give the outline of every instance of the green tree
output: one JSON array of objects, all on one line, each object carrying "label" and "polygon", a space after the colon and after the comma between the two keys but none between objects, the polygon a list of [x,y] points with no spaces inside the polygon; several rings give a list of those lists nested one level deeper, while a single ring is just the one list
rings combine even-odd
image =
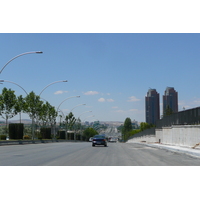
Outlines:
[{"label": "green tree", "polygon": [[134,135],[135,134],[139,133],[140,132],[142,131],[139,129],[135,129],[131,131],[130,130],[129,137]]},{"label": "green tree", "polygon": [[86,141],[88,141],[90,137],[92,137],[99,134],[98,133],[94,128],[93,128],[89,127],[85,129],[83,133],[83,137],[84,136]]},{"label": "green tree", "polygon": [[47,127],[48,125],[48,119],[49,107],[50,105],[47,101],[46,103],[41,105],[41,110],[39,112],[39,116],[38,114],[40,124],[42,125],[40,126]]},{"label": "green tree", "polygon": [[16,116],[18,112],[17,105],[17,98],[15,94],[15,91],[11,90],[12,89],[3,88],[2,93],[1,95],[0,93],[0,114],[2,118],[6,120],[6,132],[7,134],[8,126],[8,119],[9,119],[15,116],[15,114]]},{"label": "green tree", "polygon": [[58,114],[55,108],[56,107],[51,106],[49,102],[47,100],[46,103],[41,104],[41,109],[39,109],[39,112],[37,116],[37,122],[39,126],[44,127],[51,127],[51,135],[52,133],[55,137],[55,132],[56,118]]},{"label": "green tree", "polygon": [[173,110],[171,109],[169,105],[168,104],[164,112],[163,117],[173,114]]},{"label": "green tree", "polygon": [[57,115],[58,117],[58,113],[55,108],[56,107],[54,107],[50,105],[49,104],[48,115],[48,120],[52,130],[53,130],[53,134],[55,138],[56,130],[55,132],[56,120]]},{"label": "green tree", "polygon": [[65,119],[66,127],[67,130],[72,130],[73,127],[76,121],[76,120],[72,112],[70,112],[66,117]]},{"label": "green tree", "polygon": [[29,114],[29,116],[32,120],[32,139],[34,139],[34,133],[35,119],[39,119],[40,117],[41,112],[43,103],[43,101],[41,101],[39,96],[37,95],[36,95],[33,91],[29,93],[25,98],[25,104],[24,108],[25,112]]},{"label": "green tree", "polygon": [[23,97],[21,96],[23,95],[21,95],[17,97],[17,103],[16,104],[17,110],[20,115],[20,124],[21,122],[21,112],[23,112],[24,111],[25,101]]},{"label": "green tree", "polygon": [[79,141],[80,140],[83,139],[82,134],[81,135],[84,126],[81,124],[81,121],[79,117],[77,120],[76,118],[76,122],[73,127],[75,131],[76,137]]},{"label": "green tree", "polygon": [[48,118],[49,122],[51,126],[55,124],[56,124],[56,117],[58,116],[58,112],[56,111],[55,107],[54,107],[50,105],[49,107]]},{"label": "green tree", "polygon": [[124,141],[126,141],[128,138],[130,134],[129,134],[131,130],[132,132],[132,123],[130,118],[126,118],[124,122],[123,129],[122,128],[122,133]]},{"label": "green tree", "polygon": [[145,122],[141,122],[140,125],[140,130],[142,131],[146,129],[148,129],[154,126]]},{"label": "green tree", "polygon": [[75,130],[80,132],[81,128],[82,127],[80,118],[79,118],[75,120],[77,121],[76,122],[74,126]]}]

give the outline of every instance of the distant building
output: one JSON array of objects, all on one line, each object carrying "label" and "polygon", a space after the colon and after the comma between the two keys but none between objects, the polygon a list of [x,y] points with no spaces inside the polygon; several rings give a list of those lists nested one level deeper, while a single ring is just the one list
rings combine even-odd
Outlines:
[{"label": "distant building", "polygon": [[84,125],[90,126],[88,125],[90,125],[89,121],[85,121]]},{"label": "distant building", "polygon": [[147,93],[147,97],[146,95],[145,100],[146,118],[146,122],[150,124],[156,124],[156,122],[159,118],[160,120],[160,110],[159,97],[159,93],[157,93],[156,89],[149,89]]},{"label": "distant building", "polygon": [[135,119],[132,121],[132,125],[133,129],[138,129],[139,128],[139,124]]},{"label": "distant building", "polygon": [[178,112],[178,92],[175,91],[173,87],[167,87],[165,91],[165,94],[163,96],[163,116],[164,114],[164,113],[167,107],[169,106],[169,108],[171,108],[173,112],[174,113]]}]

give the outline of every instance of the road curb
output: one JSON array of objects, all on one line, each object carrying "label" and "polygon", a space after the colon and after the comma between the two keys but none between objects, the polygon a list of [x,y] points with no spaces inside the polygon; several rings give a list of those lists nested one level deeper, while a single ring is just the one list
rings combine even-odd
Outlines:
[{"label": "road curb", "polygon": [[[189,149],[187,150],[186,148],[182,149],[182,147],[174,146],[175,147],[171,146],[167,146],[155,144],[150,144],[140,143],[138,144],[142,144],[150,147],[162,149],[168,150],[174,152],[176,152],[188,155],[195,157],[196,157],[200,158],[200,150],[194,149],[196,150],[192,149],[187,148]],[[196,152],[193,151],[198,151]]]},{"label": "road curb", "polygon": [[64,142],[86,142],[84,141],[65,140],[22,140],[10,141],[6,140],[8,141],[0,141],[0,146],[11,145],[17,145],[32,144],[36,144],[45,143],[49,143]]}]

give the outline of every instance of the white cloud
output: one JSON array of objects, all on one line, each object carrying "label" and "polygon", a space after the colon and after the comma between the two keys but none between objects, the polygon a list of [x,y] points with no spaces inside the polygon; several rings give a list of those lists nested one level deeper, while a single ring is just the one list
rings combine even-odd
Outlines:
[{"label": "white cloud", "polygon": [[65,91],[59,90],[60,91],[56,91],[54,94],[56,95],[66,93],[69,91]]},{"label": "white cloud", "polygon": [[114,100],[112,99],[107,99],[108,102],[114,102]]},{"label": "white cloud", "polygon": [[196,100],[195,99],[194,104],[200,104],[200,100]]},{"label": "white cloud", "polygon": [[103,98],[98,99],[99,102],[103,102],[107,101]]},{"label": "white cloud", "polygon": [[139,111],[136,109],[131,109],[128,111],[133,112]]},{"label": "white cloud", "polygon": [[114,100],[113,99],[109,99],[101,98],[97,100],[100,102],[107,102],[105,101],[110,102],[114,102]]},{"label": "white cloud", "polygon": [[84,95],[95,95],[100,93],[96,91],[87,91],[89,92],[85,92]]},{"label": "white cloud", "polygon": [[119,107],[117,106],[111,108],[116,109]]},{"label": "white cloud", "polygon": [[133,102],[140,101],[140,99],[138,99],[134,96],[129,97],[129,100],[126,100],[129,102]]},{"label": "white cloud", "polygon": [[127,112],[123,110],[118,110],[115,112],[122,113]]}]

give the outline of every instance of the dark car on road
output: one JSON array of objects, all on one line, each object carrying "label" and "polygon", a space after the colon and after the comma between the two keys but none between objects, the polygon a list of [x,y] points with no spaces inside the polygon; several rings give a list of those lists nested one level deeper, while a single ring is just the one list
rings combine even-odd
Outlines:
[{"label": "dark car on road", "polygon": [[103,146],[107,147],[107,141],[105,136],[101,135],[96,135],[93,137],[92,144],[93,148],[95,145],[105,145]]}]

